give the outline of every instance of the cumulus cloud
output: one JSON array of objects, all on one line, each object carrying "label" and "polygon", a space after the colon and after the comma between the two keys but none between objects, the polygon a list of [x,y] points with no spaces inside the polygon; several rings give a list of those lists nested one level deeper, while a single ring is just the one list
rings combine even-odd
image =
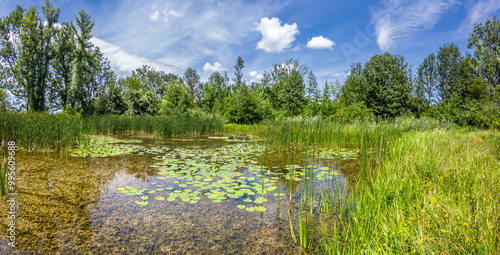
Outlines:
[{"label": "cumulus cloud", "polygon": [[220,72],[227,71],[228,69],[223,67],[219,62],[214,62],[214,64],[212,65],[208,62],[207,61],[203,67],[204,72],[208,74],[209,73]]},{"label": "cumulus cloud", "polygon": [[89,39],[94,45],[100,48],[101,52],[103,52],[105,57],[109,60],[112,68],[117,74],[122,75],[129,75],[134,70],[144,65],[148,65],[152,67],[157,70],[162,71],[169,73],[176,73],[180,69],[172,65],[157,61],[152,60],[134,55],[130,54],[116,45],[110,43],[95,37]]},{"label": "cumulus cloud", "polygon": [[261,49],[269,53],[279,53],[286,49],[292,47],[292,42],[296,40],[295,36],[300,33],[299,32],[296,22],[291,25],[287,24],[281,25],[282,21],[275,17],[271,18],[263,17],[260,21],[255,29],[262,33],[262,39],[258,43],[256,48]]},{"label": "cumulus cloud", "polygon": [[326,38],[322,36],[313,37],[313,38],[307,42],[307,47],[311,49],[328,49],[333,50],[333,46],[337,44],[336,43],[327,38]]},{"label": "cumulus cloud", "polygon": [[375,32],[380,50],[386,51],[395,45],[397,40],[407,36],[414,32],[425,29],[430,29],[436,24],[443,14],[450,10],[454,5],[459,4],[458,0],[382,0],[379,6],[372,10],[371,22],[375,27]]}]

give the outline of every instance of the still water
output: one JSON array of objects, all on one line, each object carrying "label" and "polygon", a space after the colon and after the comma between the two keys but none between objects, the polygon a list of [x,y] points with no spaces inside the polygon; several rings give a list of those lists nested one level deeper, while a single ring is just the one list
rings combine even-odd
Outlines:
[{"label": "still water", "polygon": [[[17,177],[15,248],[8,246],[7,230],[12,220],[7,218],[9,208],[8,195],[1,198],[0,254],[254,254],[303,254],[300,245],[294,243],[290,235],[289,208],[292,213],[292,222],[296,222],[297,203],[304,191],[303,182],[313,183],[307,190],[323,190],[337,182],[341,187],[354,178],[359,170],[355,152],[323,150],[313,156],[292,152],[285,154],[267,152],[254,141],[211,139],[180,139],[154,140],[149,135],[118,135],[109,140],[97,139],[92,148],[79,148],[72,152],[54,152],[46,153],[21,151],[16,155]],[[305,167],[313,170],[312,179],[307,180]]]}]

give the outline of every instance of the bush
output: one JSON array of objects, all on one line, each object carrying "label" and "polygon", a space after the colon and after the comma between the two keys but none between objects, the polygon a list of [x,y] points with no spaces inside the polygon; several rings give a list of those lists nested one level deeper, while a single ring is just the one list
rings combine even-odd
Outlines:
[{"label": "bush", "polygon": [[337,112],[335,114],[331,115],[326,118],[327,120],[331,120],[336,122],[349,123],[357,122],[374,120],[373,112],[369,109],[363,104],[358,102],[359,103],[354,103],[348,106],[339,107]]}]

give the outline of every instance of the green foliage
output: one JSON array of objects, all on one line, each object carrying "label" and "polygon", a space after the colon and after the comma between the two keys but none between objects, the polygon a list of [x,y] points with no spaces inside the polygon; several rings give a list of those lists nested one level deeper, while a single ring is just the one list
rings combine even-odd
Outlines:
[{"label": "green foliage", "polygon": [[432,53],[425,58],[423,63],[419,67],[417,73],[417,84],[415,93],[417,97],[423,99],[427,105],[431,106],[430,105],[435,102],[435,92],[437,89],[437,85],[438,73],[436,63],[436,56]]},{"label": "green foliage", "polygon": [[164,94],[160,104],[160,114],[165,115],[180,115],[186,113],[189,109],[193,107],[193,102],[189,88],[181,82],[173,82],[167,86]]},{"label": "green foliage", "polygon": [[473,30],[468,40],[468,48],[474,48],[474,54],[479,64],[479,71],[488,84],[490,89],[489,93],[491,94],[495,88],[499,86],[500,82],[500,50],[497,43],[500,41],[500,22],[494,15],[493,19],[489,19],[484,23],[475,24]]},{"label": "green foliage", "polygon": [[443,101],[444,100],[451,99],[454,94],[458,94],[461,89],[459,77],[459,64],[462,60],[462,56],[458,47],[455,44],[451,43],[440,47],[437,57],[437,65],[439,88],[439,94]]},{"label": "green foliage", "polygon": [[[394,56],[388,53],[373,56],[362,68],[359,63],[352,66],[351,74],[348,77],[345,85],[342,91],[342,101],[347,105],[356,104],[360,103],[366,105],[377,117],[388,118],[393,118],[408,113],[413,109],[412,90],[409,79],[409,69],[402,56]],[[355,108],[361,109],[358,104]]]},{"label": "green foliage", "polygon": [[158,114],[159,108],[159,100],[156,96],[153,91],[149,90],[129,90],[125,93],[125,97],[128,105],[128,108],[125,113],[128,115],[148,115],[153,116]]},{"label": "green foliage", "polygon": [[188,87],[190,92],[190,96],[192,99],[194,104],[197,104],[200,99],[200,94],[202,89],[200,85],[200,77],[197,72],[196,69],[190,67],[188,68],[187,68],[184,74],[183,80],[184,82]]},{"label": "green foliage", "polygon": [[276,64],[271,72],[269,88],[266,92],[274,108],[288,112],[288,114],[292,116],[301,113],[303,107],[306,106],[307,101],[305,95],[305,86],[303,78],[303,74],[300,69],[304,69],[305,68],[300,66],[297,60],[290,59],[284,64]]},{"label": "green foliage", "polygon": [[270,105],[267,101],[263,100],[259,97],[257,93],[251,91],[247,86],[243,84],[240,90],[233,94],[227,107],[226,115],[231,122],[241,124],[249,124],[258,122],[266,118],[270,118],[272,114],[272,110]]},{"label": "green foliage", "polygon": [[333,114],[326,117],[327,120],[331,120],[336,122],[345,123],[350,123],[368,121],[373,120],[373,112],[363,104],[358,102],[359,103],[354,103],[344,107],[339,107],[337,111]]},{"label": "green foliage", "polygon": [[[85,114],[90,114],[91,108],[89,99],[90,95],[89,90],[86,86],[90,84],[90,70],[93,63],[93,57],[90,48],[90,44],[89,40],[92,38],[91,31],[94,25],[94,22],[85,10],[81,9],[75,19],[79,30],[76,37],[77,46],[73,63],[71,88],[72,100],[72,107],[79,110],[83,110]],[[74,31],[78,31],[75,27]]]}]

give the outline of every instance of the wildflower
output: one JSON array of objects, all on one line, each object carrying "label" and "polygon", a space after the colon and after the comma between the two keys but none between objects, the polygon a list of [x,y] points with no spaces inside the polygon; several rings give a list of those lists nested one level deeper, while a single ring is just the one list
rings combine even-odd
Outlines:
[{"label": "wildflower", "polygon": [[413,248],[412,253],[416,253],[416,250],[414,249]]},{"label": "wildflower", "polygon": [[383,246],[386,246],[386,243],[383,243]]},{"label": "wildflower", "polygon": [[493,229],[493,226],[488,226],[488,229]]},{"label": "wildflower", "polygon": [[365,244],[364,242],[363,247],[366,247],[366,243]]},{"label": "wildflower", "polygon": [[441,233],[444,233],[446,231],[442,229],[441,228]]},{"label": "wildflower", "polygon": [[392,232],[392,235],[395,235],[395,232]]},{"label": "wildflower", "polygon": [[444,217],[447,218],[448,216],[448,214],[445,214]]},{"label": "wildflower", "polygon": [[464,223],[464,226],[468,226],[468,223]]},{"label": "wildflower", "polygon": [[381,250],[381,248],[379,248],[378,247],[377,252],[380,252]]}]

